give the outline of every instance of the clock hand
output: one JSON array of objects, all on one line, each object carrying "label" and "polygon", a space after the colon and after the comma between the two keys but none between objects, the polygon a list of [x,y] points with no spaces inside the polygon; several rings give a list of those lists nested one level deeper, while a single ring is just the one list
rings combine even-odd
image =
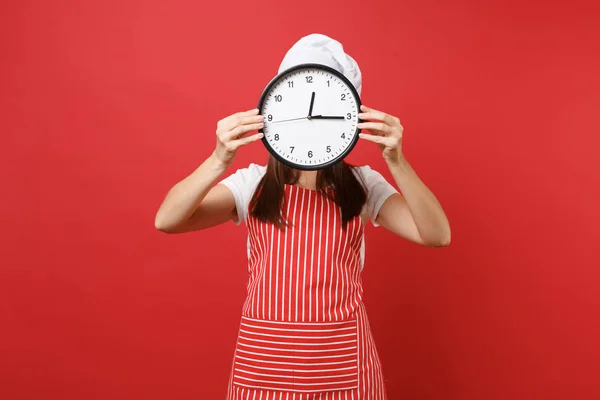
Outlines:
[{"label": "clock hand", "polygon": [[292,121],[306,119],[308,119],[308,117],[302,117],[298,118],[295,118],[283,120],[277,121],[267,122],[268,124],[272,124],[276,123]]},{"label": "clock hand", "polygon": [[315,96],[315,92],[312,92],[310,106],[309,105],[308,119],[311,119]]},{"label": "clock hand", "polygon": [[345,117],[343,116],[330,116],[318,115],[314,115],[316,116],[312,116],[311,119],[345,119]]}]

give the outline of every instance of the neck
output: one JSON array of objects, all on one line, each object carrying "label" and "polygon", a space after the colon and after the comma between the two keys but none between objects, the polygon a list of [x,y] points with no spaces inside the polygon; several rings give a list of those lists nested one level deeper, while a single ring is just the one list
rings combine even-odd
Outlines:
[{"label": "neck", "polygon": [[302,187],[308,189],[316,189],[318,171],[299,171],[299,176],[297,184]]}]

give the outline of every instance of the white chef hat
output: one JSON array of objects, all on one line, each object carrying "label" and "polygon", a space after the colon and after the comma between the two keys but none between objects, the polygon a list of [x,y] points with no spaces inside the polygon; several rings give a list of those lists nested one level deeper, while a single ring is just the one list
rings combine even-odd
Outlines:
[{"label": "white chef hat", "polygon": [[279,68],[279,72],[300,64],[309,63],[314,63],[326,65],[342,73],[353,85],[360,96],[362,85],[362,75],[357,63],[352,57],[345,53],[341,43],[329,37],[322,34],[311,34],[302,38],[290,48],[283,59]]}]

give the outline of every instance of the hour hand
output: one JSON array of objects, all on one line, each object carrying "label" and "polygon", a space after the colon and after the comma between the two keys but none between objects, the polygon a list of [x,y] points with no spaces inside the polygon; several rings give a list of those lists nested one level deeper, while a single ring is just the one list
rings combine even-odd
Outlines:
[{"label": "hour hand", "polygon": [[310,119],[312,116],[312,112],[314,104],[315,96],[315,92],[312,92],[311,99],[309,107],[308,118]]},{"label": "hour hand", "polygon": [[310,118],[315,119],[345,119],[345,117],[343,116],[338,116],[320,115],[315,115]]}]

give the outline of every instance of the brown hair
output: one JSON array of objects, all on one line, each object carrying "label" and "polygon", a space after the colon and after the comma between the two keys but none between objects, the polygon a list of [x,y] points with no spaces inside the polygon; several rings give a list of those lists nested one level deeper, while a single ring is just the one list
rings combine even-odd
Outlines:
[{"label": "brown hair", "polygon": [[[283,213],[285,188],[286,184],[292,185],[297,183],[300,175],[300,171],[289,167],[271,156],[268,163],[266,172],[256,188],[250,203],[250,215],[264,222],[272,223],[280,229],[287,225],[287,216]],[[359,181],[352,170],[354,166],[342,161],[318,171],[316,184],[318,192],[334,201],[341,209],[343,227],[345,228],[348,222],[361,213],[362,208],[366,201],[367,195],[364,187]],[[329,185],[335,189],[333,196],[325,190]]]}]

